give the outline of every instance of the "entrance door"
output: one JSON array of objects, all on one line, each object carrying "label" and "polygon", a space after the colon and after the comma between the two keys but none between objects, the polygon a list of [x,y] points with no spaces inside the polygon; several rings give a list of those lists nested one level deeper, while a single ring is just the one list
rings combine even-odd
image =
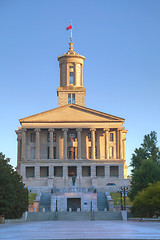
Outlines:
[{"label": "entrance door", "polygon": [[68,212],[70,207],[72,210],[73,211],[77,211],[78,208],[82,209],[81,208],[81,198],[67,198],[67,210]]}]

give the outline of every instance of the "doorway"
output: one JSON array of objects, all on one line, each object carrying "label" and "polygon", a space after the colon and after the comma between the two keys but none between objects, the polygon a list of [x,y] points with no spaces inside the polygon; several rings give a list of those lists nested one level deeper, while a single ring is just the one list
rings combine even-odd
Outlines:
[{"label": "doorway", "polygon": [[72,210],[73,211],[77,211],[78,207],[81,211],[81,198],[67,198],[67,210],[68,212],[70,207]]}]

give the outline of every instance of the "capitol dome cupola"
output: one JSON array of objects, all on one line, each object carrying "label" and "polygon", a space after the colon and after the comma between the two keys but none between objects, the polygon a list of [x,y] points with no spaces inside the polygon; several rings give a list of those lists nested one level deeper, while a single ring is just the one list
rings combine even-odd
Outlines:
[{"label": "capitol dome cupola", "polygon": [[69,49],[69,51],[63,55],[59,57],[58,58],[60,70],[60,87],[57,88],[57,94],[59,98],[59,106],[61,106],[69,104],[76,104],[84,106],[85,102],[85,96],[86,90],[83,86],[83,63],[85,59],[85,57],[80,55],[73,50],[73,45],[72,38],[70,38]]}]

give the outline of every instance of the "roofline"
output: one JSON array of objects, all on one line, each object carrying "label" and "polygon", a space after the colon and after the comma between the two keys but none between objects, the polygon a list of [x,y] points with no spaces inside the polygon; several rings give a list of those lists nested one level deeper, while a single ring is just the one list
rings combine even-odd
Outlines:
[{"label": "roofline", "polygon": [[[56,110],[56,109],[65,108],[69,106],[69,107],[73,107],[84,110],[87,110],[97,114],[102,115],[106,117],[106,116],[115,118],[119,118],[123,123],[125,120],[125,119],[120,117],[114,116],[116,115],[107,114],[103,112],[102,112],[89,108],[75,104],[69,104],[59,107],[49,110],[36,114],[23,118],[19,119],[19,121],[20,123],[24,121],[24,119],[26,119],[32,117],[37,116],[41,114],[44,114],[48,112]],[[25,122],[27,122],[26,120]]]}]

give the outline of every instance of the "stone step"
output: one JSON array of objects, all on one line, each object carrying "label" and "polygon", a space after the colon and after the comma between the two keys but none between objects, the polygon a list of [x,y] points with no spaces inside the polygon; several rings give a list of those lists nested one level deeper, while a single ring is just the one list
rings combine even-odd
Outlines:
[{"label": "stone step", "polygon": [[50,220],[55,221],[53,220],[66,221],[77,221],[102,220],[122,220],[121,212],[111,212],[107,211],[107,212],[100,211],[98,212],[56,212],[29,212],[27,217],[27,221],[46,221]]},{"label": "stone step", "polygon": [[45,212],[47,212],[51,211],[51,193],[42,193],[41,196],[39,204],[39,212],[42,212],[45,208]]},{"label": "stone step", "polygon": [[107,209],[107,200],[104,192],[97,192],[97,205],[98,211],[104,211],[104,209]]}]

